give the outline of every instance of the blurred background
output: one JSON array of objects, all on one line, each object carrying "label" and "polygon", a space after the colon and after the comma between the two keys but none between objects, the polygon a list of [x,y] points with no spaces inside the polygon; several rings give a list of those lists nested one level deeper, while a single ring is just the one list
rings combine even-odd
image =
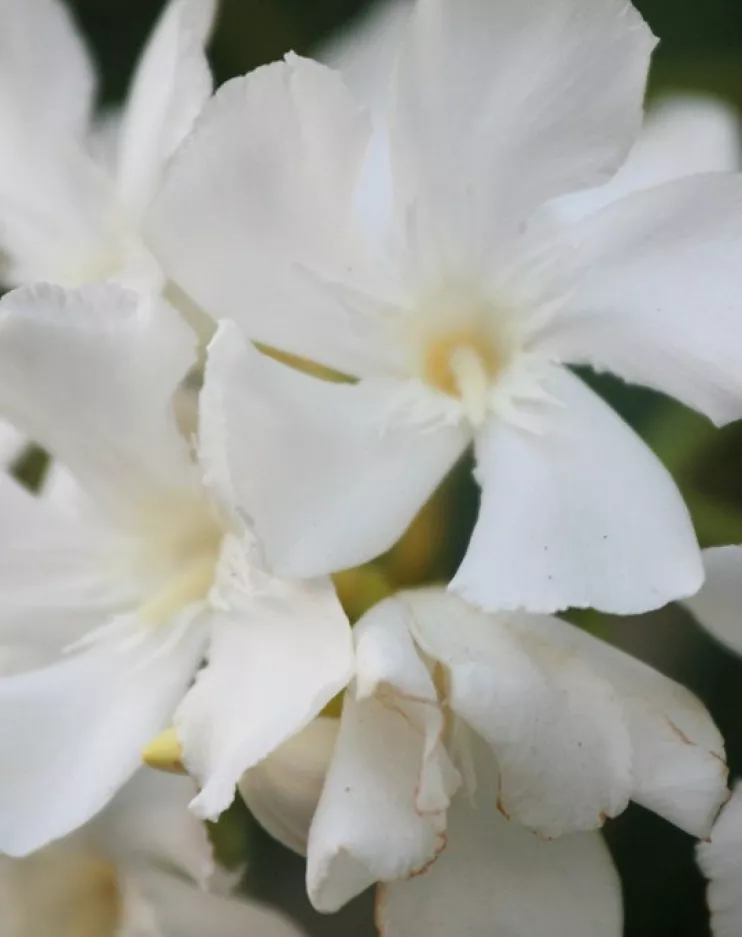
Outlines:
[{"label": "blurred background", "polygon": [[[742,541],[742,426],[716,431],[707,421],[660,397],[605,378],[585,375],[642,435],[668,466],[686,494],[703,545]],[[634,807],[608,827],[607,834],[625,884],[627,937],[701,937],[708,933],[702,881],[694,866],[692,840],[650,814]],[[742,2],[738,0],[635,0],[660,40],[649,92],[653,97],[680,90],[707,93],[723,98],[739,114],[742,110]],[[712,643],[679,608],[672,607],[650,616],[618,621],[590,613],[570,616],[593,632],[624,647],[690,687],[708,704],[727,740],[733,776],[742,775],[742,663]],[[362,16],[375,12],[369,0],[224,0],[211,49],[213,68],[219,82],[283,55],[287,50],[320,55]],[[281,902],[315,935],[372,935],[371,900],[365,896],[336,916],[325,918],[312,912],[304,896],[303,862],[268,839],[238,803],[214,832],[224,858],[236,864],[247,863],[246,889],[265,900]],[[400,545],[379,564],[397,585],[446,578],[455,570],[476,512],[477,493],[466,470],[455,472]],[[163,4],[157,0],[71,0],[101,71],[103,104],[113,104],[122,98],[138,53]],[[374,594],[373,576],[359,582],[341,583],[350,603],[362,607]]]}]

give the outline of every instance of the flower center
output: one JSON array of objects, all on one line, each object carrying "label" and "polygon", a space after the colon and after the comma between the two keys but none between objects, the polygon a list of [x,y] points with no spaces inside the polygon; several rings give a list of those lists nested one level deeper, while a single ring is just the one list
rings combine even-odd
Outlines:
[{"label": "flower center", "polygon": [[433,337],[425,344],[422,362],[422,378],[426,383],[447,394],[460,399],[469,418],[475,424],[481,424],[486,417],[490,386],[504,367],[504,356],[496,346],[474,328],[459,328]]}]

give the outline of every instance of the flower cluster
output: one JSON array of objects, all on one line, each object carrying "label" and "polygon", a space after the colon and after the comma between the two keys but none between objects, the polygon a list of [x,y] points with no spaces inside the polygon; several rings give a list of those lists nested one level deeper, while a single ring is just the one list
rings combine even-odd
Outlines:
[{"label": "flower cluster", "polygon": [[[668,394],[721,425],[742,416],[742,174],[708,171],[638,186],[626,161],[642,127],[645,84],[655,37],[627,0],[420,0],[398,11],[388,72],[364,102],[331,67],[293,55],[214,89],[204,50],[215,12],[212,0],[170,0],[143,54],[123,111],[102,123],[93,115],[94,71],[69,16],[59,0],[0,3],[0,248],[7,293],[0,302],[0,418],[53,459],[54,484],[32,494],[6,474],[0,476],[0,642],[9,662],[0,681],[0,848],[11,879],[61,856],[71,878],[94,871],[121,934],[294,934],[285,920],[220,895],[201,894],[181,876],[204,879],[197,818],[215,820],[239,792],[268,831],[307,858],[307,890],[314,907],[331,912],[378,883],[377,923],[387,937],[510,934],[526,937],[617,937],[622,915],[618,878],[598,829],[634,801],[705,840],[728,796],[723,740],[701,702],[673,681],[558,616],[571,607],[634,615],[680,599],[742,652],[742,560],[734,548],[708,556],[709,582],[688,511],[670,474],[643,442],[573,369],[583,365]],[[332,577],[374,560],[394,546],[455,465],[470,450],[482,499],[468,549],[450,584],[397,591],[384,583],[376,602],[352,619]],[[742,862],[741,813],[733,801],[703,852],[720,937],[738,933],[742,911],[728,870]],[[147,776],[141,761],[186,771],[198,787],[187,812],[181,802],[190,781]],[[46,924],[8,925],[14,935],[44,937]]]}]

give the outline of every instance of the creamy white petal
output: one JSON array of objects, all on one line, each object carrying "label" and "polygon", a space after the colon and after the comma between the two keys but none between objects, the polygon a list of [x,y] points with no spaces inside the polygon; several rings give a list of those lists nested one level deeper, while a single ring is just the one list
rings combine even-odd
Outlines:
[{"label": "creamy white petal", "polygon": [[292,584],[252,570],[244,546],[233,541],[228,569],[223,570],[220,596],[215,599],[225,610],[213,612],[208,662],[176,713],[175,725],[184,750],[184,763],[203,788],[191,806],[199,816],[214,819],[232,802],[239,777],[308,724],[347,683],[353,670],[350,626],[329,579]]},{"label": "creamy white petal", "polygon": [[709,881],[707,899],[711,914],[711,926],[714,937],[738,937],[742,930],[742,788],[738,784],[732,797],[722,812],[713,829],[710,841],[700,844],[697,848],[697,859],[703,873]]},{"label": "creamy white petal", "polygon": [[[135,937],[153,932],[147,929],[140,930],[141,923],[157,927],[155,933],[164,937],[228,937],[301,937],[303,931],[280,912],[250,900],[211,894],[176,876],[152,869],[129,882],[129,896],[135,908],[129,920],[124,923],[121,937]],[[127,894],[126,888],[123,894],[126,902]]]},{"label": "creamy white petal", "polygon": [[364,261],[352,220],[353,194],[369,137],[369,123],[336,74],[318,64],[292,56],[287,62],[272,64],[223,85],[203,110],[190,137],[169,166],[162,188],[149,213],[149,238],[170,276],[212,317],[235,319],[249,338],[319,362],[349,374],[362,374],[374,369],[380,354],[373,322],[352,311],[319,281],[321,277],[358,284]]},{"label": "creamy white petal", "polygon": [[580,833],[546,843],[514,822],[509,822],[492,809],[486,790],[480,792],[476,808],[462,796],[456,799],[449,814],[447,849],[423,875],[379,887],[376,910],[376,922],[382,937],[490,937],[501,934],[510,937],[619,937],[622,933],[622,904],[620,883],[606,845],[598,833]]},{"label": "creamy white petal", "polygon": [[542,203],[561,194],[607,181],[622,163],[640,130],[644,88],[654,37],[637,12],[624,0],[550,0],[549,4],[512,3],[507,0],[423,0],[416,5],[398,61],[390,123],[400,210],[416,212],[418,235],[448,253],[484,260],[484,252],[497,247]]},{"label": "creamy white petal", "polygon": [[393,880],[421,872],[445,847],[445,816],[440,814],[422,814],[415,810],[414,803],[423,752],[423,739],[403,715],[374,698],[357,701],[352,694],[346,695],[339,734],[332,763],[310,832],[308,844],[307,889],[311,901],[319,911],[335,911],[375,882]]},{"label": "creamy white petal", "polygon": [[717,640],[736,653],[742,655],[742,546],[725,546],[705,550],[703,556],[706,573],[706,580],[702,589],[684,603],[696,618]]},{"label": "creamy white petal", "polygon": [[739,258],[742,241],[742,175],[716,173],[673,181],[626,197],[576,224],[567,231],[583,269],[565,305],[540,343],[543,349],[569,363],[584,363],[666,393],[722,424],[742,416],[742,375],[736,350],[742,340],[742,301],[739,288]]},{"label": "creamy white petal", "polygon": [[464,598],[491,610],[519,608],[545,612],[571,607],[592,607],[624,615],[653,609],[699,590],[703,576],[700,554],[688,512],[669,473],[638,436],[592,390],[565,369],[555,369],[544,386],[550,398],[536,405],[532,415],[538,422],[534,428],[523,428],[492,417],[476,440],[477,476],[483,491],[479,517],[466,557],[450,586]]},{"label": "creamy white petal", "polygon": [[275,362],[246,345],[233,325],[224,322],[211,344],[201,400],[202,456],[212,483],[226,504],[234,504],[254,521],[269,563],[282,575],[293,578],[320,575],[358,565],[392,546],[461,454],[469,437],[465,430],[456,426],[426,427],[394,419],[390,412],[404,387],[401,381],[362,381],[355,385],[337,384],[310,377]]},{"label": "creamy white petal", "polygon": [[169,630],[142,631],[140,622],[129,622],[91,646],[45,668],[0,679],[0,745],[6,754],[0,781],[0,799],[4,805],[0,820],[0,852],[22,856],[75,829],[103,808],[140,765],[140,751],[148,741],[166,727],[195,670],[203,648],[202,630],[195,626],[175,640]]},{"label": "creamy white petal", "polygon": [[215,0],[170,0],[153,31],[137,68],[120,127],[117,167],[117,185],[123,204],[136,215],[143,211],[155,192],[166,162],[191,129],[196,117],[212,92],[212,80],[204,49],[215,11]]},{"label": "creamy white petal", "polygon": [[645,664],[573,626],[551,616],[532,616],[520,614],[512,616],[511,625],[530,646],[551,647],[551,653],[565,658],[576,657],[612,686],[622,706],[630,735],[632,771],[631,798],[696,837],[705,837],[727,795],[723,739],[705,706],[688,690]]},{"label": "creamy white petal", "polygon": [[171,307],[110,285],[97,285],[69,291],[43,285],[13,291],[0,300],[0,411],[63,462],[92,496],[108,509],[127,512],[149,500],[150,506],[164,493],[193,488],[193,476],[187,444],[177,429],[171,398],[191,365],[195,354],[195,338]]},{"label": "creamy white petal", "polygon": [[576,654],[566,656],[561,648],[536,640],[526,644],[510,624],[509,616],[492,616],[478,611],[440,588],[403,593],[401,598],[410,609],[414,636],[424,651],[446,668],[448,705],[492,748],[500,772],[499,791],[489,805],[546,837],[596,828],[626,808],[632,788],[632,755],[630,737],[621,702],[612,685]]},{"label": "creamy white petal", "polygon": [[319,717],[281,745],[259,764],[245,773],[238,783],[240,793],[253,815],[268,833],[288,848],[301,855],[306,855],[309,830],[333,753],[340,722],[335,718]]}]

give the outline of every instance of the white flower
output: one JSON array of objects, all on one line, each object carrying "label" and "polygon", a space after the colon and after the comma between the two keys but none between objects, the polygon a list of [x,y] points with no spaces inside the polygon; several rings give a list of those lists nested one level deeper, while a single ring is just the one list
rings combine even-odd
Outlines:
[{"label": "white flower", "polygon": [[[374,155],[369,122],[333,71],[294,57],[227,84],[205,106],[149,211],[149,234],[169,274],[214,318],[234,319],[246,337],[316,361],[360,380],[353,385],[331,384],[293,373],[236,347],[235,327],[224,323],[211,348],[207,380],[222,386],[225,443],[239,501],[250,496],[269,560],[283,573],[309,575],[354,565],[390,546],[472,440],[482,496],[479,521],[452,588],[483,607],[546,610],[590,605],[619,613],[650,609],[699,589],[703,569],[687,511],[671,478],[641,441],[565,364],[588,364],[671,394],[722,424],[742,413],[742,380],[738,358],[742,179],[717,173],[668,184],[621,200],[578,224],[563,227],[543,205],[562,195],[606,181],[619,168],[640,129],[644,83],[654,37],[625,0],[554,0],[547,5],[494,0],[419,0],[405,33],[387,101],[390,192],[377,194],[390,225],[383,240],[364,237],[357,208],[363,164]],[[262,396],[300,396],[304,412],[294,425],[275,428],[246,477],[240,441],[261,424]],[[285,459],[289,444],[302,458]]]},{"label": "white flower", "polygon": [[742,786],[738,785],[715,825],[710,840],[699,845],[697,852],[699,864],[704,874],[709,880],[707,898],[711,914],[711,926],[714,937],[737,937],[742,931]]},{"label": "white flower", "polygon": [[[496,792],[479,795],[480,812],[498,812],[546,839],[596,829],[635,800],[695,836],[706,836],[727,794],[723,742],[707,711],[691,693],[642,663],[557,618],[519,613],[493,615],[478,611],[442,588],[401,593],[378,604],[355,625],[356,676],[345,696],[337,741],[307,841],[309,895],[320,910],[334,910],[374,882],[392,882],[420,874],[453,839],[449,809],[457,790],[489,789],[489,774],[497,773]],[[267,828],[293,848],[303,848],[295,811],[284,807],[302,776],[276,784],[293,757],[301,757],[308,744],[295,741],[243,778],[241,792],[260,820],[268,818]],[[273,820],[283,812],[293,818],[284,829]],[[480,818],[489,828],[498,821]]]},{"label": "white flower", "polygon": [[[288,583],[266,572],[246,518],[232,507],[220,470],[220,453],[211,446],[213,414],[201,407],[197,459],[176,426],[172,398],[195,359],[195,337],[169,306],[107,284],[69,291],[47,286],[17,290],[0,301],[0,410],[30,438],[37,440],[75,477],[79,491],[60,508],[55,499],[36,499],[7,477],[0,477],[0,643],[9,646],[33,645],[49,664],[0,679],[0,746],[6,755],[0,778],[0,851],[19,856],[72,831],[101,809],[138,767],[141,749],[174,720],[183,747],[185,763],[203,787],[193,806],[199,815],[214,817],[230,803],[238,776],[309,722],[348,681],[352,652],[349,625],[329,580]],[[209,661],[192,683],[205,655]]]},{"label": "white flower", "polygon": [[[448,937],[452,934],[481,935],[505,933],[514,937],[619,937],[622,920],[620,886],[606,846],[598,833],[581,833],[546,842],[504,818],[494,808],[495,792],[490,789],[492,766],[485,757],[478,771],[479,786],[474,797],[456,794],[448,814],[446,849],[411,878],[392,881],[377,888],[375,917],[379,932],[390,937]],[[251,810],[285,844],[305,854],[307,833],[320,791],[321,762],[326,772],[332,752],[328,744],[334,720],[320,719],[243,777],[240,788]],[[368,837],[378,843],[386,838],[392,851],[403,841],[410,824],[406,818],[401,828],[373,825],[390,817],[380,817],[376,795],[364,804]],[[336,870],[346,890],[356,874],[354,854],[337,858]],[[333,910],[343,899],[341,892],[314,897],[322,910]],[[275,818],[291,816],[291,830],[275,827]],[[389,739],[388,731],[379,741],[379,746]],[[366,880],[362,872],[358,887]]]},{"label": "white flower", "polygon": [[[148,204],[157,189],[167,160],[189,131],[195,117],[213,89],[203,49],[214,16],[215,0],[172,0],[163,13],[142,56],[122,116],[101,126],[94,121],[95,75],[89,56],[64,4],[58,0],[5,0],[0,6],[0,252],[4,255],[3,280],[15,284],[46,280],[70,286],[111,278],[154,288],[164,285],[160,271],[142,239],[141,224]],[[106,158],[100,158],[100,134],[106,134]]]},{"label": "white flower", "polygon": [[0,928],[4,937],[202,937],[206,934],[222,937],[299,937],[301,932],[279,914],[249,902],[212,893],[205,890],[218,871],[204,827],[186,810],[195,789],[187,779],[170,777],[142,769],[95,819],[72,835],[24,859],[0,858]]}]

